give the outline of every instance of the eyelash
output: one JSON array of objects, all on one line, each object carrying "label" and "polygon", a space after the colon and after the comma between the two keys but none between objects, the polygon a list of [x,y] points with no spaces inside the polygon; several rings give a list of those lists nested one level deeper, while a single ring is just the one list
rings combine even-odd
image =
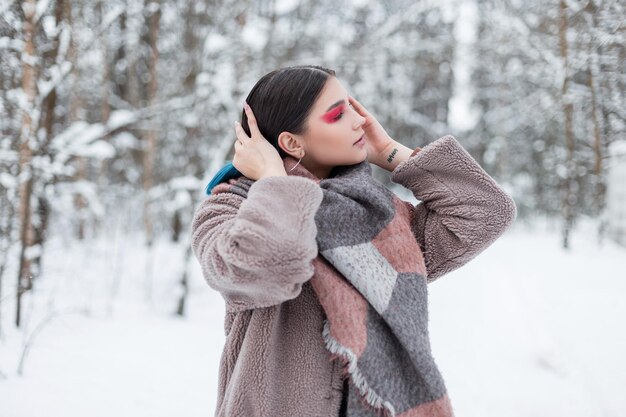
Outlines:
[{"label": "eyelash", "polygon": [[[343,111],[341,111],[337,116],[332,119],[335,121],[339,120],[342,116],[343,115]],[[349,103],[350,106],[352,106],[352,103]]]}]

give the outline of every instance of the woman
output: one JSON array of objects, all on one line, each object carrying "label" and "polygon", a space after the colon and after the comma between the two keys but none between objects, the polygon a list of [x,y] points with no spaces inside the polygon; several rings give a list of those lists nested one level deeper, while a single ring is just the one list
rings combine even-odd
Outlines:
[{"label": "woman", "polygon": [[[226,340],[220,363],[216,417],[225,416],[394,416],[453,416],[443,379],[430,353],[426,284],[468,262],[494,242],[516,218],[516,204],[451,135],[444,136],[422,148],[411,149],[392,139],[370,113],[346,91],[332,70],[317,66],[295,66],[272,71],[259,80],[246,99],[241,124],[236,123],[235,157],[206,188],[211,195],[199,205],[192,223],[192,246],[208,284],[223,295],[226,304],[225,323]],[[371,176],[371,162],[391,172],[391,180],[410,189],[422,203],[415,206],[401,200]]]}]

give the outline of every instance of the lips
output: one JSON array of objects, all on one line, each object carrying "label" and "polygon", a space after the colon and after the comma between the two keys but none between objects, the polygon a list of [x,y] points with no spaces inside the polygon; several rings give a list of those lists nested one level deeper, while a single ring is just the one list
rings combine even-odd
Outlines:
[{"label": "lips", "polygon": [[363,139],[364,135],[363,135],[355,142],[353,143],[356,144]]}]

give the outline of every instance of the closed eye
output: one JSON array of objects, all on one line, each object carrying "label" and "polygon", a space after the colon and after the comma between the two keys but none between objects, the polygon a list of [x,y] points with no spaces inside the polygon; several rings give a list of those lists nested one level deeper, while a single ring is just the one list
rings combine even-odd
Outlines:
[{"label": "closed eye", "polygon": [[[344,114],[343,110],[343,106],[342,105],[341,110],[333,119],[335,121],[336,121],[342,118],[343,114]],[[349,103],[350,106],[352,106],[352,103]]]},{"label": "closed eye", "polygon": [[[320,118],[327,123],[335,123],[343,117],[345,108],[345,99],[341,104],[341,100],[334,109],[330,110]],[[352,106],[352,103],[347,103],[351,106]]]}]

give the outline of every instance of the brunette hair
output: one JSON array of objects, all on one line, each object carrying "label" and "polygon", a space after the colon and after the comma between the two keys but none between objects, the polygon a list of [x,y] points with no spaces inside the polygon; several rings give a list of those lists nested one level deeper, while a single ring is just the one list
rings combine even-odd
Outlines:
[{"label": "brunette hair", "polygon": [[[246,102],[250,105],[257,121],[260,132],[277,150],[282,159],[287,155],[278,144],[278,137],[281,132],[288,131],[297,134],[302,134],[307,131],[308,127],[306,122],[314,104],[329,77],[336,76],[334,70],[315,65],[299,65],[276,69],[266,74],[257,81],[246,98]],[[205,193],[210,195],[213,187],[220,183],[242,175],[234,166],[231,161],[220,169],[205,188]],[[241,125],[247,135],[251,136],[246,113],[242,108]]]},{"label": "brunette hair", "polygon": [[[307,129],[306,121],[316,100],[330,76],[335,76],[335,72],[330,69],[314,65],[301,65],[281,68],[270,72],[263,76],[254,86],[245,100],[253,110],[260,131],[263,135],[277,150],[282,159],[287,155],[278,144],[278,137],[281,132],[288,131],[297,134],[303,134]],[[241,124],[245,132],[250,136],[250,132],[246,112],[242,109]]]}]

